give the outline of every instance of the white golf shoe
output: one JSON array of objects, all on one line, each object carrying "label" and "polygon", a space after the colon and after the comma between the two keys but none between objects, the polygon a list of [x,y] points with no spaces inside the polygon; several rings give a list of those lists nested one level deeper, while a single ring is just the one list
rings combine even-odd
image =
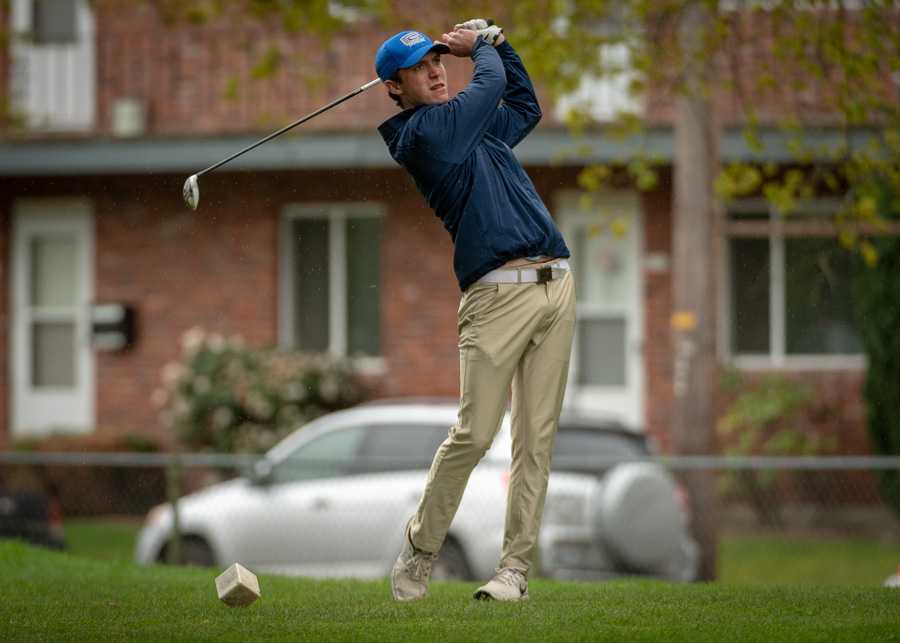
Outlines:
[{"label": "white golf shoe", "polygon": [[509,568],[502,568],[489,582],[477,589],[473,596],[475,599],[484,600],[514,601],[527,600],[529,596],[527,579],[525,575],[517,569]]},{"label": "white golf shoe", "polygon": [[425,598],[433,562],[437,558],[437,554],[422,551],[414,547],[409,536],[408,524],[405,531],[404,544],[392,569],[391,578],[391,588],[394,599],[400,601],[407,601]]}]

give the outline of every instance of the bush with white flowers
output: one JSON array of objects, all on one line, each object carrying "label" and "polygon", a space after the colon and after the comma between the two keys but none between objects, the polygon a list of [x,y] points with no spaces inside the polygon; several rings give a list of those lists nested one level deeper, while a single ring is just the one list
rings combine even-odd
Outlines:
[{"label": "bush with white flowers", "polygon": [[160,419],[163,426],[174,432],[181,444],[190,449],[221,452],[262,453],[302,424],[331,411],[351,406],[363,400],[363,392],[347,363],[325,355],[314,355],[270,349],[250,349],[237,337],[225,337],[194,328],[182,336],[182,355],[179,361],[168,364],[163,371],[163,386],[154,393],[154,402],[160,410]]}]

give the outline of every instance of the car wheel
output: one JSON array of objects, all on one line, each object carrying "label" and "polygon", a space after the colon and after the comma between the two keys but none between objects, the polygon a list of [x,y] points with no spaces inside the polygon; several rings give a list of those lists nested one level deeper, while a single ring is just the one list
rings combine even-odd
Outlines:
[{"label": "car wheel", "polygon": [[431,580],[471,580],[471,573],[463,550],[454,540],[446,540],[439,553],[438,558],[433,562]]},{"label": "car wheel", "polygon": [[[188,538],[181,541],[180,546],[180,557],[177,564],[190,566],[209,567],[215,565],[215,559],[211,548],[205,541],[199,538]],[[159,558],[159,562],[164,563],[168,563],[168,544],[161,552]]]}]

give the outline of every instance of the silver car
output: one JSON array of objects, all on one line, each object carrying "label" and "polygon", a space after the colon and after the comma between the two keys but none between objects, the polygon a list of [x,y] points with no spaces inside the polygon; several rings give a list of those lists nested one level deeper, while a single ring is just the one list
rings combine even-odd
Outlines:
[{"label": "silver car", "polygon": [[[318,577],[378,578],[387,575],[401,546],[404,525],[417,506],[434,453],[457,418],[455,404],[430,402],[384,402],[367,404],[324,416],[295,431],[257,462],[252,475],[217,484],[182,498],[178,504],[183,562],[223,567],[237,561],[256,571]],[[539,542],[539,574],[560,579],[600,579],[625,574],[644,574],[675,580],[694,580],[697,566],[697,548],[688,535],[686,517],[676,484],[660,465],[635,460],[647,454],[642,436],[601,422],[592,427],[582,419],[571,423],[564,418],[560,427]],[[498,562],[503,534],[511,449],[508,413],[491,448],[474,470],[433,572],[434,579],[471,579],[491,577]],[[173,529],[172,508],[162,504],[150,511],[137,543],[136,559],[141,565],[164,561]],[[631,462],[609,463],[610,457]]]}]

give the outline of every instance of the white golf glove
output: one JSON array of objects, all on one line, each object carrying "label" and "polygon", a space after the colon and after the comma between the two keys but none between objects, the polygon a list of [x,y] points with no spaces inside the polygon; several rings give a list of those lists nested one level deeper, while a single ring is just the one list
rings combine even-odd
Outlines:
[{"label": "white golf glove", "polygon": [[481,37],[490,44],[495,47],[503,42],[505,39],[502,28],[493,24],[489,24],[486,19],[478,18],[471,19],[462,23],[455,25],[454,29],[461,29],[470,30],[478,32]]}]

